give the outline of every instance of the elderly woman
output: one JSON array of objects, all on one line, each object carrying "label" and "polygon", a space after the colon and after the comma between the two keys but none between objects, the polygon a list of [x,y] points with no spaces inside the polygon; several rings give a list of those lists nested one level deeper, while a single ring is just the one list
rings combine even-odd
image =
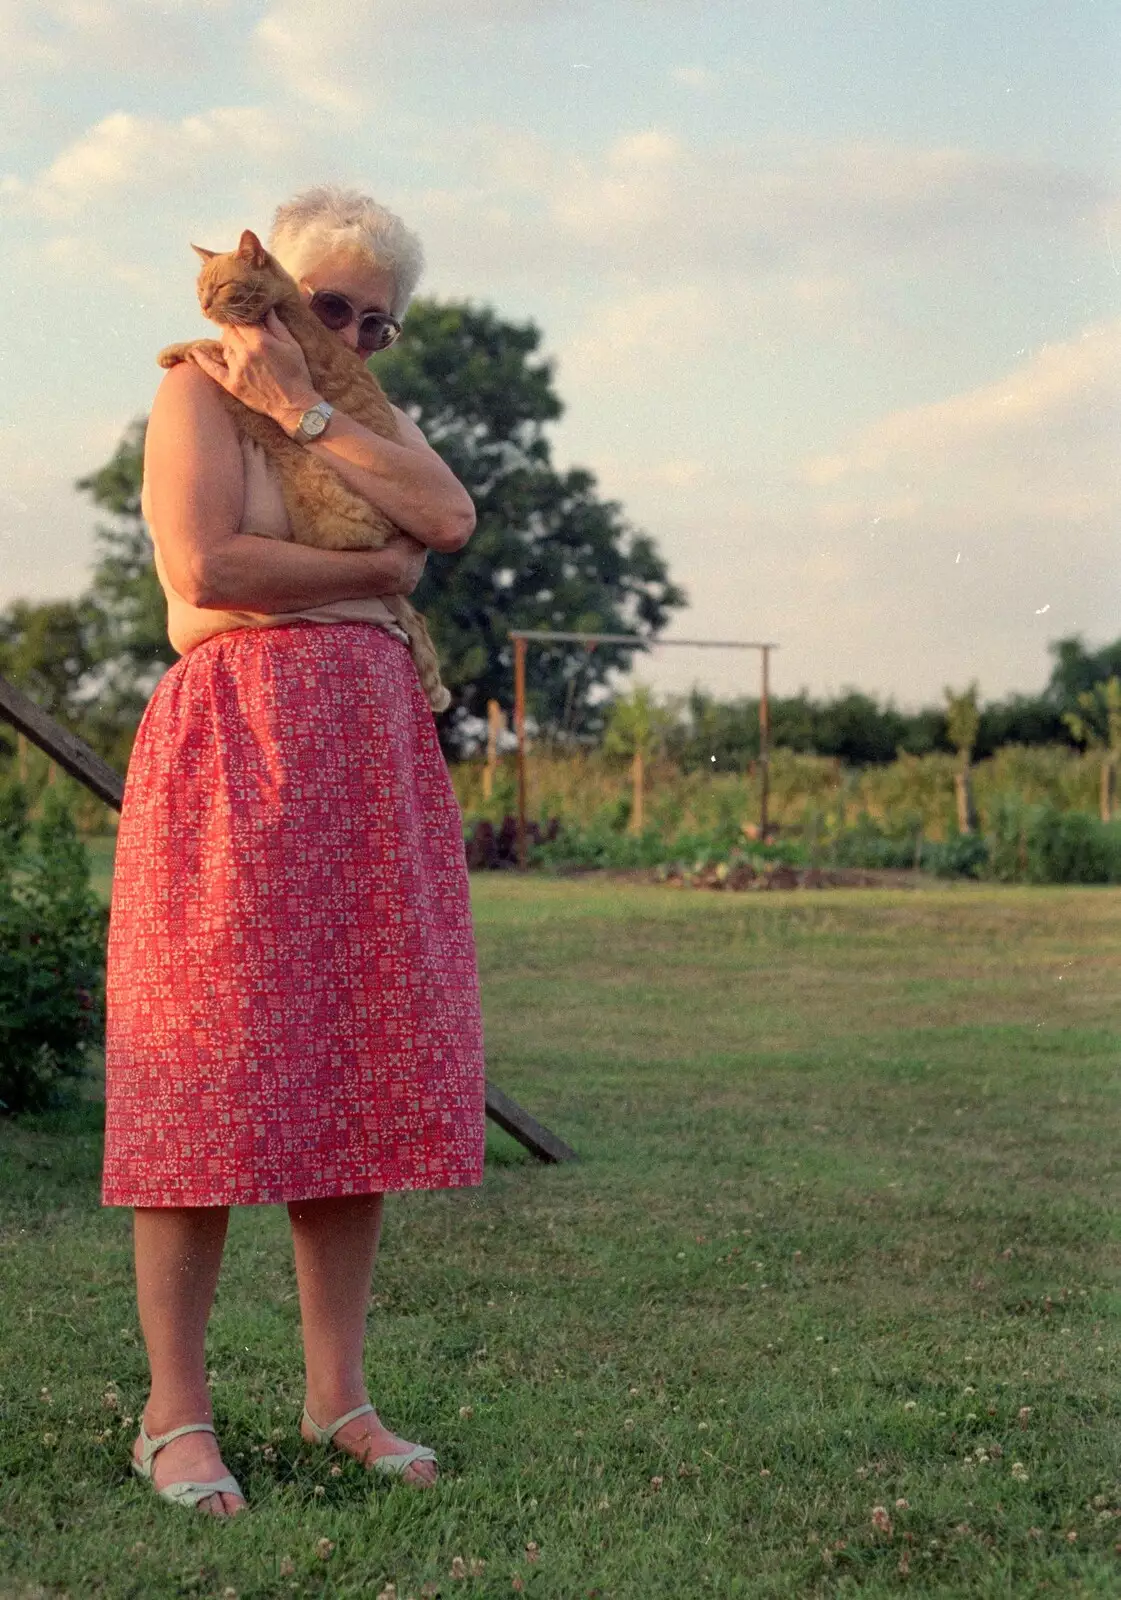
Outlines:
[{"label": "elderly woman", "polygon": [[[321,401],[297,344],[272,313],[266,326],[222,329],[223,360],[198,355],[164,376],[147,425],[143,500],[177,660],[158,683],[141,720],[129,762],[118,833],[107,960],[105,1205],[133,1206],[138,1309],[151,1369],[150,1391],[131,1461],[164,1498],[223,1516],[246,1508],[238,1482],[225,1471],[212,1423],[204,1344],[232,1204],[287,1204],[292,1230],[307,1377],[301,1435],[422,1486],[436,1480],[435,1453],[394,1435],[370,1404],[364,1376],[365,1323],[385,1192],[481,1184],[485,1126],[481,1015],[460,816],[412,656],[382,597],[413,592],[429,550],[458,551],[475,527],[471,498],[400,409],[397,442],[379,437]],[[420,245],[393,214],[361,195],[325,186],[280,207],[269,245],[326,326],[363,358],[392,343],[422,267]],[[323,551],[291,542],[280,486],[259,447],[241,444],[218,388],[278,423],[402,530],[383,551]]]}]

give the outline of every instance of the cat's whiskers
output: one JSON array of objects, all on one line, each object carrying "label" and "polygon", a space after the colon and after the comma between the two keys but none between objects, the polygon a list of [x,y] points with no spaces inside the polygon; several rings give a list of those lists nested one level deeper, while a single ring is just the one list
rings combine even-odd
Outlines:
[{"label": "cat's whiskers", "polygon": [[252,324],[263,320],[256,297],[250,293],[244,293],[221,301],[216,309],[221,311],[221,317],[215,317],[216,320],[242,324]]}]

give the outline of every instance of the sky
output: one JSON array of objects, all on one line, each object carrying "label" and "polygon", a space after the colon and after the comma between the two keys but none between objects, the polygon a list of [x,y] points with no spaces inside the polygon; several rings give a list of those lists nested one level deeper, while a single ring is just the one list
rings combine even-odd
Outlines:
[{"label": "sky", "polygon": [[[422,237],[428,264],[419,293],[492,305],[503,318],[537,323],[566,414],[550,433],[558,466],[582,465],[655,543],[689,597],[665,637],[774,641],[773,690],[829,695],[852,685],[912,709],[977,679],[984,700],[1042,689],[1050,669],[1048,642],[1079,632],[1092,645],[1121,637],[1121,109],[1121,9],[1099,0],[515,0],[16,0],[0,3],[0,604],[78,597],[96,566],[95,511],[73,482],[108,459],[129,421],[149,411],[163,344],[212,331],[196,308],[191,241],[229,249],[246,225],[266,235],[276,205],[316,181],[355,185],[392,208]],[[639,658],[634,678],[666,694],[699,684],[722,696],[755,691],[755,654],[675,647]]]}]

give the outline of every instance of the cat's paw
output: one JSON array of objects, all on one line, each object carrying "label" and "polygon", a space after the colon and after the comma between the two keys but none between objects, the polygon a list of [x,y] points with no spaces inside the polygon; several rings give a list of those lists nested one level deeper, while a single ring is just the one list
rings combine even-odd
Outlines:
[{"label": "cat's paw", "polygon": [[168,369],[187,360],[192,349],[198,348],[208,353],[217,355],[222,354],[222,347],[219,341],[209,340],[195,340],[169,345],[159,352],[156,363],[162,368]]}]

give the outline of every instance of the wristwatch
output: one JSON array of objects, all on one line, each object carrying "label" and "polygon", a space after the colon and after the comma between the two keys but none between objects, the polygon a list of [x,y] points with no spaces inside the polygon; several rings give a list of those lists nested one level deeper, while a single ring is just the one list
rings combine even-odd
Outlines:
[{"label": "wristwatch", "polygon": [[298,442],[307,443],[321,436],[326,428],[335,408],[326,401],[320,401],[302,414],[296,429],[292,437]]}]

